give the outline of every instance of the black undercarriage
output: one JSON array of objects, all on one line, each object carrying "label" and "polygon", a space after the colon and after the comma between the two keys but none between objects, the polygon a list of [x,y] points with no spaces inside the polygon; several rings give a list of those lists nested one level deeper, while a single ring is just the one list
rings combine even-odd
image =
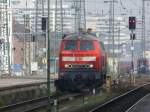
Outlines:
[{"label": "black undercarriage", "polygon": [[90,70],[86,69],[82,69],[78,70],[63,70],[59,72],[60,76],[59,76],[58,80],[55,81],[55,85],[58,90],[65,91],[81,91],[83,89],[90,89],[102,86],[105,81],[106,74],[105,74],[101,71]]}]

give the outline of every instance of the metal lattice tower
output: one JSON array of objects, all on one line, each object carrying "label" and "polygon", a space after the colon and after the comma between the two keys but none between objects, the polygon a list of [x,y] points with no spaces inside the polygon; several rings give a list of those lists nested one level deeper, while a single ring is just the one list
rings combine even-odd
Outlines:
[{"label": "metal lattice tower", "polygon": [[56,75],[56,56],[57,52],[56,54],[57,49],[56,45],[60,42],[57,42],[62,38],[63,32],[63,1],[61,0],[55,0],[55,17],[54,15],[55,20],[54,23],[55,21],[55,26],[54,30],[55,32],[55,36],[53,40],[52,41],[54,46],[52,47],[54,47],[53,52],[53,57],[55,57],[54,68],[54,72]]},{"label": "metal lattice tower", "polygon": [[72,1],[74,2],[75,18],[75,31],[78,31],[79,28],[84,28],[82,29],[86,30],[86,25],[85,12],[85,0],[76,0]]},{"label": "metal lattice tower", "polygon": [[[36,4],[35,17],[35,32],[37,32],[38,32],[38,22],[39,16],[38,18],[39,12],[39,0],[36,0]],[[35,33],[36,34],[35,37],[35,46],[33,51],[34,53],[33,52],[33,57],[34,61],[36,61],[38,48],[38,35]]]},{"label": "metal lattice tower", "polygon": [[59,38],[59,40],[62,36],[63,32],[63,5],[62,0],[55,0],[55,38]]},{"label": "metal lattice tower", "polygon": [[[112,36],[112,2],[110,2],[109,7],[109,38],[108,43],[110,44]],[[109,56],[111,54],[110,51],[111,46],[109,44],[108,50]]]},{"label": "metal lattice tower", "polygon": [[142,34],[141,43],[142,51],[141,55],[142,53],[142,58],[145,58],[145,51],[146,49],[145,48],[146,44],[145,31],[146,30],[145,25],[145,2],[149,2],[150,0],[142,0]]},{"label": "metal lattice tower", "polygon": [[38,24],[39,20],[41,23],[41,17],[44,16],[45,16],[46,10],[45,11],[47,1],[45,0],[36,0],[35,7],[35,32],[37,32],[41,31],[41,27],[37,27],[39,26],[39,22]]},{"label": "metal lattice tower", "polygon": [[39,22],[41,22],[41,17],[45,15],[44,4],[45,0],[36,0],[35,5],[35,44],[33,56],[34,61],[37,61],[38,55],[39,43],[40,39],[39,41],[40,35],[36,32],[41,32],[41,27],[39,27]]},{"label": "metal lattice tower", "polygon": [[78,32],[79,28],[83,28],[81,29],[86,30],[86,13],[85,4],[85,0],[66,0],[66,1],[71,3],[72,6],[71,6],[73,10],[71,11],[73,11],[72,14],[74,17],[74,31],[77,32]]},{"label": "metal lattice tower", "polygon": [[7,0],[3,0],[1,1],[0,2],[0,70],[2,74],[10,74],[10,59],[9,46],[9,42],[8,27],[8,15],[9,17],[8,12],[9,1]]},{"label": "metal lattice tower", "polygon": [[144,59],[145,55],[145,0],[143,0],[142,3],[142,39],[141,43],[142,45],[141,44],[142,48],[142,56]]}]

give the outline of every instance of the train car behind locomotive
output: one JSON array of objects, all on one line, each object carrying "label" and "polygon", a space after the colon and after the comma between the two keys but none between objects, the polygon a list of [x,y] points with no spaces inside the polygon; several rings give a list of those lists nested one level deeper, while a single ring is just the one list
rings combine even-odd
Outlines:
[{"label": "train car behind locomotive", "polygon": [[57,89],[64,91],[68,91],[81,90],[84,88],[93,88],[100,86],[105,82],[106,72],[106,54],[104,48],[103,43],[98,41],[96,37],[88,33],[74,33],[76,34],[72,34],[68,35],[63,39],[62,40],[60,48],[59,61],[59,76],[58,80],[55,81],[55,86],[56,84]]}]

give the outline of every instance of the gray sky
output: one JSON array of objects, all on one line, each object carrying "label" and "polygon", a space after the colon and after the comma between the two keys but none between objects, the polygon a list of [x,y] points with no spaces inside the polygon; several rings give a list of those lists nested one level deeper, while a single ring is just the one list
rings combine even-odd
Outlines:
[{"label": "gray sky", "polygon": [[[135,16],[137,17],[137,21],[140,22],[141,22],[142,14],[142,0],[114,0],[118,2],[116,3],[115,4],[115,15],[126,14],[126,15],[127,20],[129,16]],[[87,12],[93,12],[97,14],[103,14],[101,13],[108,15],[109,13],[109,3],[104,3],[104,1],[110,1],[108,0],[85,0],[86,2],[86,6]],[[146,18],[146,24],[149,30],[150,28],[150,2],[147,1],[145,4],[145,8],[146,12],[145,14]],[[30,2],[35,0],[27,0],[29,3],[27,3],[31,5]],[[22,0],[22,1],[26,1],[26,0]],[[54,1],[56,0],[52,0],[50,1]],[[22,3],[25,4],[25,2]]]},{"label": "gray sky", "polygon": [[[120,15],[120,13],[126,14],[126,15],[127,20],[129,16],[136,16],[137,20],[137,21],[140,25],[141,21],[142,15],[142,0],[115,0],[118,2],[116,3],[115,4],[115,15]],[[102,14],[102,9],[103,11],[104,14],[109,14],[109,3],[104,3],[104,1],[110,1],[108,0],[86,0],[86,7],[87,11],[94,12],[98,14]],[[146,20],[145,18],[146,24],[146,29],[150,31],[150,1],[146,1],[145,4],[145,14]],[[141,25],[138,26],[141,27]]]},{"label": "gray sky", "polygon": [[[119,3],[115,3],[115,8],[116,12],[124,12],[131,13],[133,14],[138,12],[138,9],[139,11],[142,7],[142,0],[115,0]],[[104,10],[105,12],[108,8],[109,10],[109,3],[104,3],[104,1],[109,1],[107,0],[86,0],[87,8],[88,10],[99,11]]]}]

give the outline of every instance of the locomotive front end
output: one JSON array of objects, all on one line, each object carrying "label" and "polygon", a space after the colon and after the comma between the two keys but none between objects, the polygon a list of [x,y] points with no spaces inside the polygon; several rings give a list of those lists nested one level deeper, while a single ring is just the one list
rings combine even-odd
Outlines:
[{"label": "locomotive front end", "polygon": [[[63,91],[68,91],[81,90],[84,88],[92,88],[97,85],[100,85],[100,77],[101,79],[100,70],[100,66],[101,66],[99,54],[99,49],[98,42],[92,38],[85,38],[81,37],[83,38],[71,39],[65,39],[62,41],[59,59],[59,78],[56,82],[56,87]],[[99,81],[96,81],[97,80]]]}]

